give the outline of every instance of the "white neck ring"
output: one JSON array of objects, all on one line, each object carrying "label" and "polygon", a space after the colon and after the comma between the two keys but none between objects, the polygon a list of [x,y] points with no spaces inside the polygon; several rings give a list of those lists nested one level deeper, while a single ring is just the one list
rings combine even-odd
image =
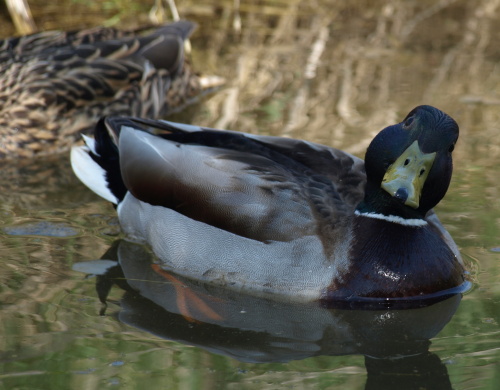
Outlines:
[{"label": "white neck ring", "polygon": [[428,225],[427,221],[423,219],[417,219],[419,218],[412,219],[408,219],[397,216],[391,215],[386,215],[378,213],[370,212],[365,213],[360,211],[356,210],[355,215],[382,220],[406,226],[418,227],[422,227]]}]

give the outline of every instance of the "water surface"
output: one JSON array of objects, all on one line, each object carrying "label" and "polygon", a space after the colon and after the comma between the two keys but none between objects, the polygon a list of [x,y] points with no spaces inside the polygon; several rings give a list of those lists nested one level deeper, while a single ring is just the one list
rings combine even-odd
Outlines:
[{"label": "water surface", "polygon": [[[411,388],[496,389],[500,380],[500,283],[500,208],[498,174],[500,159],[500,96],[499,1],[348,2],[248,1],[202,1],[179,3],[180,14],[198,22],[199,28],[192,39],[193,61],[201,72],[225,76],[228,87],[171,119],[214,127],[301,138],[340,148],[361,156],[372,138],[382,127],[401,121],[412,108],[420,104],[433,104],[453,116],[461,126],[460,140],[454,153],[455,169],[449,192],[436,211],[455,239],[471,273],[474,288],[462,298],[432,306],[425,313],[384,310],[362,313],[328,312],[316,307],[291,307],[273,302],[255,302],[192,287],[208,301],[211,311],[199,313],[191,307],[188,316],[166,310],[183,304],[177,289],[158,295],[153,291],[139,295],[133,291],[143,285],[122,283],[122,269],[107,278],[85,278],[83,273],[73,269],[77,263],[114,256],[108,251],[121,235],[113,207],[90,192],[72,175],[66,154],[47,160],[11,163],[0,169],[0,389],[90,389],[113,388],[271,389],[286,388],[354,389]],[[146,21],[147,7],[119,1],[103,13],[98,6],[71,2],[58,10],[82,15],[82,19],[61,18],[54,6],[32,4],[42,28],[75,28],[120,20],[124,26]],[[173,287],[148,276],[149,286]],[[235,321],[222,326],[218,321],[222,312]],[[106,294],[108,303],[105,309],[99,298]],[[408,343],[397,337],[410,334]]]}]

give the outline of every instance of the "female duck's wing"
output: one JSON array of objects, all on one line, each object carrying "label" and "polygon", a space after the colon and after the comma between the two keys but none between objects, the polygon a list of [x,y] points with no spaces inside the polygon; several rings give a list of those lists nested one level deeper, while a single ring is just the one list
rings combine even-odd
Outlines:
[{"label": "female duck's wing", "polygon": [[[114,125],[112,119],[108,119],[110,126],[121,127],[116,132],[121,130],[118,141],[121,173],[124,184],[134,197],[151,205],[167,207],[195,220],[259,241],[287,241],[307,235],[329,236],[354,209],[363,196],[364,176],[363,162],[355,157],[333,149],[302,141],[256,136],[241,133],[206,129],[164,122],[137,120],[124,125],[123,118]],[[144,125],[153,126],[154,135],[146,131]]]},{"label": "female duck's wing", "polygon": [[[141,115],[158,115],[161,111],[165,93],[170,81],[180,70],[184,59],[182,36],[174,35],[166,26],[152,34],[142,37],[129,37],[118,40],[110,40],[89,44],[71,45],[46,49],[32,57],[17,59],[2,65],[2,93],[8,98],[13,95],[12,99],[27,101],[33,104],[39,100],[50,109],[52,105],[57,105],[61,113],[99,101],[101,113],[112,112],[117,114],[131,112]],[[135,92],[133,83],[151,83],[150,93],[154,92],[153,99],[137,99],[141,101],[156,100],[156,106],[151,109],[136,110],[129,95]],[[109,110],[102,102],[112,105],[123,99],[123,108]],[[3,109],[13,104],[2,104]]]},{"label": "female duck's wing", "polygon": [[106,115],[130,115],[160,117],[187,104],[204,91],[201,81],[184,59],[184,41],[195,26],[186,21],[181,21],[157,28],[146,35],[130,34],[123,36],[104,33],[100,36],[99,31],[72,33],[43,33],[32,36],[2,41],[0,45],[5,50],[0,56],[0,157],[31,157],[38,154],[48,154],[70,148],[80,133],[91,131],[99,117]]},{"label": "female duck's wing", "polygon": [[[104,27],[100,26],[82,30],[66,31],[46,31],[18,37],[11,37],[0,40],[0,63],[17,62],[26,62],[36,58],[43,59],[62,50],[75,49],[83,45],[97,46],[103,43],[113,41],[125,41],[129,38],[147,37],[152,35],[157,36],[178,36],[183,40],[189,37],[195,27],[194,23],[182,20],[154,28],[149,27],[145,27],[129,30],[123,30],[110,27]],[[164,53],[168,56],[170,53]]]}]

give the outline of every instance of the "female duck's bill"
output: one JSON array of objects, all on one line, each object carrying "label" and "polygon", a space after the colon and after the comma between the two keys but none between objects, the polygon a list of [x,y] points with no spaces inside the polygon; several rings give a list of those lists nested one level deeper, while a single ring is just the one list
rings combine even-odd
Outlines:
[{"label": "female duck's bill", "polygon": [[303,301],[345,302],[378,299],[404,299],[457,293],[464,284],[464,268],[457,247],[432,210],[446,193],[452,174],[452,151],[458,137],[458,126],[452,118],[434,107],[420,106],[410,112],[403,122],[386,128],[377,135],[368,148],[365,162],[345,152],[306,141],[255,135],[145,119],[109,117],[100,121],[95,130],[95,140],[86,138],[86,145],[72,150],[72,166],[77,176],[96,193],[118,205],[117,210],[122,228],[130,238],[147,242],[158,257],[162,267],[191,278],[262,296]]}]

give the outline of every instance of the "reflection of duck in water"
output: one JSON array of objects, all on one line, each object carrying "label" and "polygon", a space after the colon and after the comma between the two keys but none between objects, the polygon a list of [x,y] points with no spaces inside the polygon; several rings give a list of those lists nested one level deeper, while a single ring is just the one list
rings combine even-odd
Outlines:
[{"label": "reflection of duck in water", "polygon": [[184,42],[193,30],[194,25],[186,20],[151,29],[124,31],[111,28],[97,28],[71,32],[50,31],[0,41],[0,158],[30,157],[40,155],[50,155],[56,152],[69,149],[81,132],[90,131],[101,116],[111,114],[145,116],[157,119],[189,103],[205,89],[207,81],[219,84],[221,80],[200,77],[194,73],[184,56]]},{"label": "reflection of duck in water", "polygon": [[[430,341],[451,319],[461,300],[460,294],[426,307],[400,310],[386,310],[380,306],[378,310],[356,310],[328,309],[314,303],[287,303],[235,293],[226,289],[204,284],[180,277],[166,278],[152,264],[151,255],[142,246],[119,240],[104,256],[105,260],[75,264],[75,269],[85,272],[99,274],[97,285],[101,300],[105,302],[112,285],[116,284],[126,291],[120,302],[119,318],[122,322],[164,338],[200,347],[214,353],[225,355],[241,361],[257,363],[290,361],[312,357],[360,354],[364,354],[368,375],[366,389],[451,389],[446,369],[438,357],[428,351]],[[197,305],[202,298],[205,304]]]},{"label": "reflection of duck in water", "polygon": [[446,193],[452,174],[452,152],[458,137],[458,125],[448,115],[431,106],[420,106],[409,113],[403,122],[386,128],[377,135],[368,149],[365,162],[342,151],[304,141],[213,130],[161,121],[121,118],[107,118],[99,123],[95,132],[95,140],[87,139],[87,146],[72,149],[72,166],[78,177],[98,194],[116,204],[122,228],[130,237],[148,242],[159,259],[163,268],[191,278],[254,294],[306,301],[342,302],[376,298],[403,299],[443,293],[464,284],[463,267],[456,245],[431,210]]}]

